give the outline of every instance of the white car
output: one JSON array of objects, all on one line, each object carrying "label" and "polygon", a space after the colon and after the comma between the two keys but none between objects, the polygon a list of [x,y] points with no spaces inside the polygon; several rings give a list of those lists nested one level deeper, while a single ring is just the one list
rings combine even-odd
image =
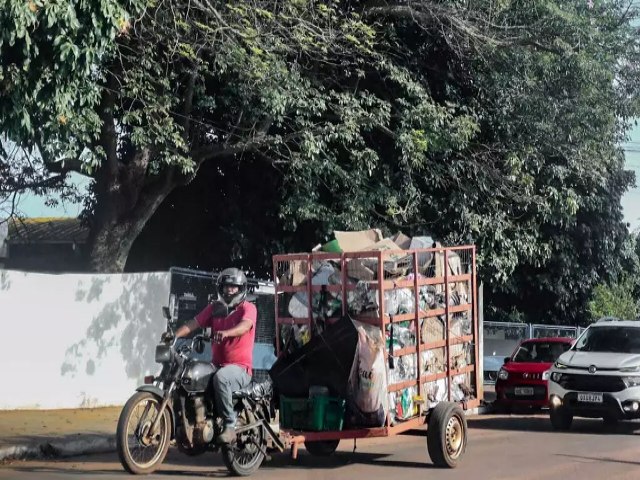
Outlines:
[{"label": "white car", "polygon": [[549,391],[550,419],[554,428],[558,430],[569,430],[574,417],[603,418],[606,423],[614,423],[618,420],[640,418],[640,321],[625,321],[605,317],[583,332],[572,347],[558,358],[550,372]]}]

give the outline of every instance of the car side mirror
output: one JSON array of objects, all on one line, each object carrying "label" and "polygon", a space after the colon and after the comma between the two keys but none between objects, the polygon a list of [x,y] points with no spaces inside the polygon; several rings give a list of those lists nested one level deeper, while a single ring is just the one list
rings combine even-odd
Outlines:
[{"label": "car side mirror", "polygon": [[510,362],[511,360],[511,358],[509,357],[505,357],[504,360],[504,364],[506,364]]},{"label": "car side mirror", "polygon": [[162,307],[163,315],[167,320],[171,320],[171,316],[170,312],[169,307],[165,306]]}]

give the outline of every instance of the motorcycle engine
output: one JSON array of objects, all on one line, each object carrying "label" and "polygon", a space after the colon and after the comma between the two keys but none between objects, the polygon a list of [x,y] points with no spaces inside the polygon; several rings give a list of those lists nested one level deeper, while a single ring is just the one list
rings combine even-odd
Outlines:
[{"label": "motorcycle engine", "polygon": [[196,425],[195,426],[193,434],[194,434],[193,438],[194,444],[206,444],[210,443],[213,439],[214,435],[214,427],[212,419],[208,418],[203,422]]}]

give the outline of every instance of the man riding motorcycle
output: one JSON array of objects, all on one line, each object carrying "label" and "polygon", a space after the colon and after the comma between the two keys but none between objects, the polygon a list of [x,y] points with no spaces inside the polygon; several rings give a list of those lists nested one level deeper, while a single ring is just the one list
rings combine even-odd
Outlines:
[{"label": "man riding motorcycle", "polygon": [[[212,328],[212,362],[216,370],[212,380],[216,408],[224,423],[224,429],[216,441],[221,444],[231,444],[236,438],[235,428],[236,418],[232,401],[232,393],[250,384],[252,372],[252,360],[257,312],[255,305],[246,300],[247,288],[247,279],[244,273],[236,268],[227,268],[219,274],[215,283],[219,300],[208,305],[197,315],[176,331],[176,338],[185,337],[198,328]],[[220,302],[224,308],[221,313]]]}]

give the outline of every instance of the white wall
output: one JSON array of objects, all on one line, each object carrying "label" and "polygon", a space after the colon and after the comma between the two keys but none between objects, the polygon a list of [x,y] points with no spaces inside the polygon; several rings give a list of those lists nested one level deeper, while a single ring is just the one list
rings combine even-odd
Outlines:
[{"label": "white wall", "polygon": [[146,375],[159,372],[159,366],[154,361],[155,346],[166,324],[160,307],[167,304],[169,297],[170,275],[166,272],[155,273],[99,275],[77,274],[53,275],[0,270],[0,324],[2,343],[0,350],[0,368],[2,383],[0,390],[0,409],[31,408],[69,408],[123,404]]}]

